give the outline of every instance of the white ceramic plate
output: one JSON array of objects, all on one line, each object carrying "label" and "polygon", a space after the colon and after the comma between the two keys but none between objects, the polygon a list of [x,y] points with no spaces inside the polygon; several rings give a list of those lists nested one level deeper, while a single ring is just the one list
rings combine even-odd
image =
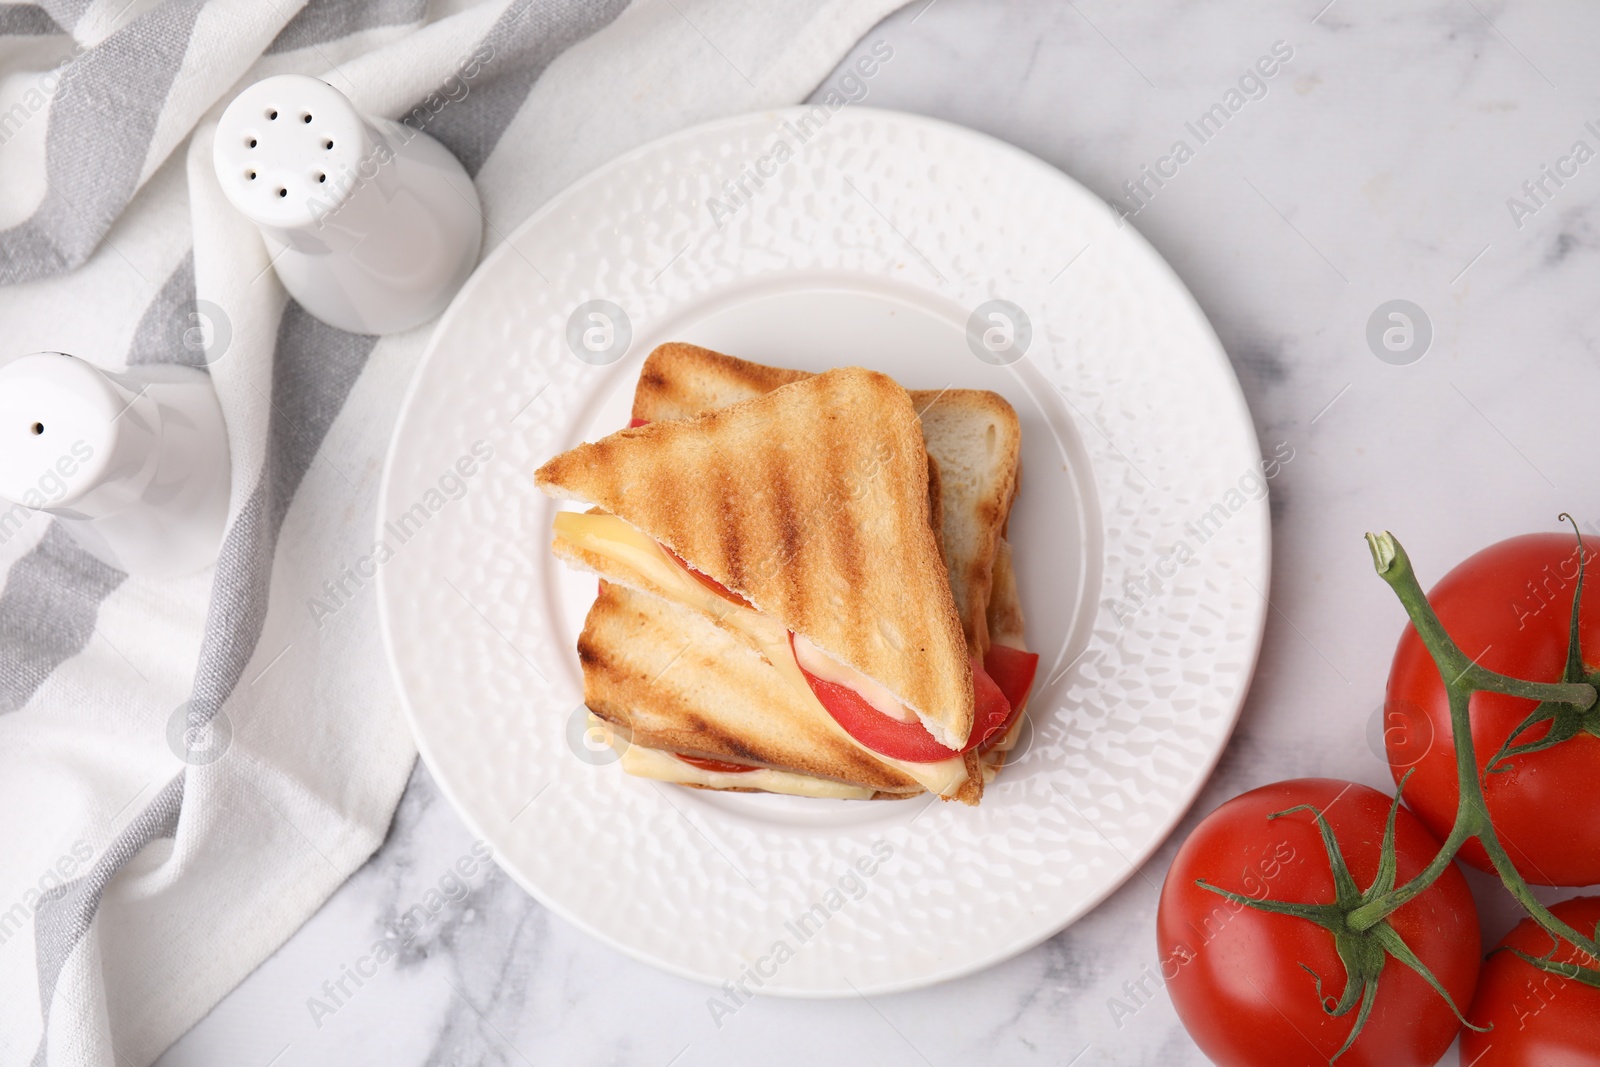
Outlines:
[{"label": "white ceramic plate", "polygon": [[[1235,722],[1261,639],[1270,531],[1253,426],[1222,349],[1189,294],[1148,245],[1077,184],[1025,153],[965,129],[888,111],[816,108],[747,115],[682,132],[613,162],[558,196],[489,257],[443,317],[405,403],[386,470],[380,533],[395,551],[378,578],[386,643],[421,753],[449,799],[515,880],[557,913],[627,953],[681,975],[786,995],[826,996],[904,990],[971,972],[1032,946],[1078,918],[1127,878],[1174,826],[1216,761]],[[1024,424],[1024,479],[1011,524],[1031,647],[1043,654],[1025,749],[974,809],[930,800],[856,803],[693,791],[629,778],[584,745],[576,639],[594,580],[567,572],[548,552],[553,508],[530,477],[548,456],[624,425],[640,361],[658,342],[692,341],[750,359],[812,370],[857,363],[890,373],[909,388],[983,387],[1006,395]],[[1024,355],[1006,366],[979,359],[967,337],[968,318],[994,298],[1022,308],[1032,332]],[[608,322],[588,317],[594,300],[609,301],[611,355],[605,364]]]}]

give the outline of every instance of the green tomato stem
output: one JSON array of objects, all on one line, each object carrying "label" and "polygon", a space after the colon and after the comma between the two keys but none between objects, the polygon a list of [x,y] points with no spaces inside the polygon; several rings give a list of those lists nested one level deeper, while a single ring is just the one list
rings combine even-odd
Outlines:
[{"label": "green tomato stem", "polygon": [[1392,587],[1449,688],[1453,689],[1465,682],[1470,690],[1485,690],[1538,701],[1547,701],[1587,708],[1597,703],[1596,688],[1586,683],[1538,683],[1506,676],[1479,666],[1463,653],[1443,627],[1421,588],[1407,554],[1390,533],[1366,535],[1379,574]]},{"label": "green tomato stem", "polygon": [[1553,958],[1554,948],[1551,954],[1541,957],[1536,957],[1515,948],[1500,947],[1495,952],[1505,951],[1543,972],[1583,984],[1596,989],[1600,989],[1600,971],[1593,968],[1587,968],[1575,963],[1556,963]]},{"label": "green tomato stem", "polygon": [[1351,928],[1360,931],[1370,929],[1425,891],[1450,868],[1452,862],[1466,841],[1487,831],[1493,833],[1478,778],[1468,710],[1470,691],[1448,686],[1453,734],[1457,737],[1456,754],[1458,776],[1473,785],[1460,791],[1455,824],[1439,852],[1427,866],[1407,883],[1379,896],[1355,909],[1347,919]]},{"label": "green tomato stem", "polygon": [[1486,689],[1518,697],[1590,708],[1596,701],[1596,689],[1586,683],[1545,684],[1513,679],[1475,666],[1459,649],[1443,627],[1422,590],[1404,548],[1388,533],[1367,536],[1378,572],[1394,590],[1445,682],[1449,701],[1459,783],[1457,820],[1435,859],[1411,881],[1356,908],[1347,919],[1352,930],[1368,930],[1426,890],[1443,874],[1467,840],[1477,837],[1507,889],[1541,927],[1593,957],[1600,958],[1600,946],[1556,917],[1535,898],[1505,850],[1490,819],[1475,754],[1470,717],[1470,698],[1475,691]]},{"label": "green tomato stem", "polygon": [[1520,874],[1491,828],[1488,833],[1480,836],[1480,840],[1507,890],[1515,897],[1532,919],[1553,936],[1566,941],[1591,957],[1600,958],[1600,945],[1595,940],[1580,933],[1555,915],[1534,897],[1530,887]]}]

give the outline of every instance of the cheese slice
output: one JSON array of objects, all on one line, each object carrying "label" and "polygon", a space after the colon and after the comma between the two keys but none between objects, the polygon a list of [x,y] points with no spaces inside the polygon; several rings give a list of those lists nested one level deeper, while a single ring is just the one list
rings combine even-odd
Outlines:
[{"label": "cheese slice", "polygon": [[893,696],[892,692],[869,677],[828,655],[803,636],[796,634],[793,643],[794,656],[805,672],[816,678],[851,689],[877,711],[899,722],[914,723],[918,721],[918,716]]},{"label": "cheese slice", "polygon": [[621,737],[612,741],[621,753],[620,765],[625,772],[632,775],[671,783],[697,785],[720,789],[747,788],[795,796],[852,800],[867,800],[874,796],[875,790],[802,774],[765,768],[733,773],[710,771],[689,764],[670,753],[637,745],[626,746]]},{"label": "cheese slice", "polygon": [[931,792],[944,796],[952,796],[968,778],[965,761],[960,756],[929,763],[908,762],[887,757],[860,743],[839,725],[817,699],[795,661],[789,642],[787,628],[775,619],[725,599],[670,559],[660,544],[618,516],[596,512],[558,511],[554,524],[557,540],[600,556],[633,572],[647,590],[662,592],[671,599],[710,616],[723,625],[744,635],[797,693],[812,704],[826,726],[874,758],[906,774]]}]

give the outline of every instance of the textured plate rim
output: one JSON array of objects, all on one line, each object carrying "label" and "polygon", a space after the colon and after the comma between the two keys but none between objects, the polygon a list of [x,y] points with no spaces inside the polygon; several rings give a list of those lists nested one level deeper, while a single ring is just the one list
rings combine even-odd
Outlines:
[{"label": "textured plate rim", "polygon": [[[1251,635],[1241,675],[1245,682],[1228,702],[1222,730],[1194,782],[1171,806],[1168,816],[1137,854],[1122,857],[1126,867],[1095,894],[1084,895],[1067,914],[987,953],[931,974],[846,989],[776,988],[762,991],[761,996],[806,1000],[826,1000],[861,995],[886,995],[915,990],[970,976],[1034,948],[1083,918],[1129,881],[1162,846],[1190,811],[1220,762],[1242,715],[1263,646],[1270,594],[1272,546],[1270,514],[1263,499],[1254,512],[1259,603],[1252,607]],[[560,211],[569,199],[603,183],[638,160],[719,130],[739,128],[755,118],[804,113],[808,108],[788,107],[741,113],[678,130],[623,153],[563,188],[507,235],[479,264],[435,325],[405,389],[382,468],[377,505],[378,529],[388,511],[397,457],[426,372],[437,357],[446,333],[490,276],[516,252],[515,242]],[[380,634],[388,667],[409,730],[440,792],[469,830],[487,844],[493,837],[451,784],[420,725],[400,669],[390,614],[387,572],[381,567],[375,580]],[[1149,265],[1164,276],[1200,328],[1243,420],[1254,455],[1260,461],[1260,448],[1243,390],[1214,328],[1189,289],[1162,255],[1125,218],[1121,223]],[[502,871],[546,908],[576,928],[622,954],[670,974],[714,987],[715,980],[691,967],[615,937],[569,911],[520,870],[503,862],[497,850],[493,858]],[[1098,199],[1066,173],[1021,148],[980,131],[932,117],[855,105],[848,110],[888,122],[927,126],[973,140],[987,152],[1003,156],[1011,166],[1036,168],[1088,198]]]}]

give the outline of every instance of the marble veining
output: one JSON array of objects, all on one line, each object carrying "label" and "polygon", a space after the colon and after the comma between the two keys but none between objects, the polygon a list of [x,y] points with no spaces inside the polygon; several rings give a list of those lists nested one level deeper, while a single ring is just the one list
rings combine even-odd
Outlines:
[{"label": "marble veining", "polygon": [[[1388,784],[1367,735],[1403,616],[1370,565],[1359,535],[1369,527],[1395,530],[1429,579],[1496,538],[1554,526],[1561,509],[1600,524],[1600,495],[1577,441],[1597,389],[1595,282],[1600,166],[1583,166],[1531,216],[1507,208],[1529,180],[1586,136],[1600,77],[1585,49],[1600,29],[1600,10],[1577,4],[1292,2],[1271,7],[1243,4],[918,0],[866,37],[891,42],[895,57],[870,81],[866,103],[941,117],[996,135],[1044,158],[1110,201],[1278,40],[1295,53],[1264,95],[1245,106],[1132,219],[1193,291],[1235,362],[1264,450],[1288,441],[1297,456],[1273,482],[1274,608],[1243,720],[1213,779],[1177,833],[1101,907],[1047,943],[980,974],[910,994],[828,1002],[758,1000],[715,1027],[705,1007],[711,990],[635,963],[553,918],[491,865],[440,887],[475,844],[419,767],[384,848],[294,938],[158,1062],[164,1067],[210,1065],[723,1064],[1203,1064],[1155,980],[1154,914],[1160,883],[1178,842],[1199,816],[1238,791],[1285,777],[1324,775]],[[1431,350],[1410,366],[1380,362],[1364,339],[1368,315],[1394,297],[1419,303],[1434,326]],[[433,890],[442,902],[392,957],[325,1014],[307,1007]],[[1493,939],[1513,921],[1486,880],[1471,876]]]}]

